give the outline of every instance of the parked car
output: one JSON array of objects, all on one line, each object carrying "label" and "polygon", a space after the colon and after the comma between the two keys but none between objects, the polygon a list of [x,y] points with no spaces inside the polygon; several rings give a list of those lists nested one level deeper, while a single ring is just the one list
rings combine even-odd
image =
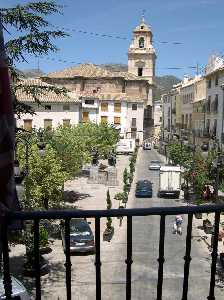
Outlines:
[{"label": "parked car", "polygon": [[136,185],[135,196],[138,197],[147,197],[151,198],[153,193],[152,188],[152,183],[150,181],[146,180],[142,180],[138,181]]},{"label": "parked car", "polygon": [[161,164],[161,162],[157,160],[153,160],[150,162],[149,169],[152,170],[160,170]]},{"label": "parked car", "polygon": [[[95,252],[95,247],[94,236],[90,227],[88,223],[85,219],[80,219],[76,218],[78,219],[71,219],[70,224],[70,252],[73,253],[80,252],[84,253],[89,252]],[[62,226],[61,234],[62,238],[62,243],[64,251],[65,251],[65,233],[64,226]]]},{"label": "parked car", "polygon": [[151,143],[145,142],[143,145],[143,150],[151,150]]},{"label": "parked car", "polygon": [[204,152],[207,152],[209,149],[209,143],[204,142],[201,146],[201,150]]},{"label": "parked car", "polygon": [[[17,279],[15,277],[11,276],[12,284],[12,299],[23,300],[29,300],[31,299],[26,289],[22,283]],[[0,276],[0,299],[6,299],[5,294],[4,286],[3,281],[3,277]]]}]

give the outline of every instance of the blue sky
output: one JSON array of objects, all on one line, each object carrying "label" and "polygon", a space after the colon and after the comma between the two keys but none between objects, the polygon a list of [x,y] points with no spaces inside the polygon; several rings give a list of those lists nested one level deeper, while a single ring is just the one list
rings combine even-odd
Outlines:
[{"label": "blue sky", "polygon": [[[169,74],[175,75],[181,78],[185,74],[194,74],[194,70],[187,68],[198,64],[203,67],[207,62],[209,55],[216,53],[220,53],[224,54],[224,41],[223,37],[224,23],[223,13],[224,9],[224,0],[218,0],[112,0],[108,1],[102,0],[74,0],[57,1],[57,4],[64,4],[63,15],[55,15],[50,17],[49,20],[52,24],[62,27],[104,34],[118,35],[122,37],[127,37],[127,40],[93,36],[89,34],[75,33],[69,32],[72,36],[56,41],[56,44],[61,51],[48,55],[48,59],[45,57],[39,57],[39,67],[45,72],[49,72],[65,68],[75,64],[74,62],[80,63],[91,62],[96,64],[109,63],[127,63],[127,52],[132,36],[132,30],[137,26],[140,21],[142,10],[146,10],[145,15],[146,22],[151,25],[154,35],[154,45],[157,54],[156,73],[159,76]],[[17,65],[20,69],[37,68],[38,64],[38,58],[29,57],[28,62]],[[23,0],[1,0],[5,2],[2,6],[7,7],[30,2]],[[169,70],[168,67],[184,67],[180,70]],[[172,42],[181,42],[184,44],[178,45],[172,44]],[[168,41],[168,44],[162,44],[158,41]],[[60,59],[67,62],[59,61]]]}]

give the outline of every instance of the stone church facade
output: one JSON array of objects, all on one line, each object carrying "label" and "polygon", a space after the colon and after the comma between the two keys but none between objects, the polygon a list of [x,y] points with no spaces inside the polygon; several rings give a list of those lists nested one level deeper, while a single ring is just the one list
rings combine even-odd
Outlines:
[{"label": "stone church facade", "polygon": [[[70,99],[73,99],[76,106],[78,105],[79,115],[75,119],[82,123],[91,122],[99,123],[106,122],[113,125],[120,130],[121,136],[127,138],[134,138],[141,143],[150,131],[146,126],[150,126],[151,114],[150,116],[152,106],[156,56],[152,44],[152,33],[150,27],[143,21],[133,30],[134,38],[130,46],[128,53],[128,72],[116,72],[108,70],[92,64],[84,64],[65,69],[61,71],[53,72],[41,78],[44,83],[64,87],[70,92]],[[63,116],[61,116],[59,121],[52,119],[52,126],[55,127],[55,124],[62,124]],[[58,108],[58,104],[51,102],[52,112]],[[48,120],[55,118],[49,109],[47,112],[49,115]],[[33,125],[38,127],[45,122],[41,121]],[[24,120],[27,117],[25,114],[20,122],[20,126]],[[36,110],[36,116],[41,115]],[[68,118],[65,118],[67,124],[69,123]],[[25,101],[24,97],[21,101]],[[74,124],[74,120],[70,123]],[[47,121],[46,124],[51,124]]]}]

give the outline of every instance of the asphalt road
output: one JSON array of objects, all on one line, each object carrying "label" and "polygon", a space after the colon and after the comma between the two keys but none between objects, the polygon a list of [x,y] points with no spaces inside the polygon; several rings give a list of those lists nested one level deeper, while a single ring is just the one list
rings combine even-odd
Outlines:
[{"label": "asphalt road", "polygon": [[[159,227],[160,217],[154,216],[148,216],[146,217],[135,217],[133,220],[133,249],[132,282],[132,299],[156,299],[157,282],[158,274],[158,264],[157,259],[159,255]],[[183,232],[182,236],[172,234],[172,227],[175,216],[166,217],[165,248],[164,278],[163,285],[163,299],[182,299],[183,272],[184,268],[185,242],[186,234],[187,216],[184,216]],[[209,292],[210,268],[210,260],[206,252],[202,246],[203,241],[199,240],[193,233],[192,246],[192,250],[191,254],[192,258],[190,269],[188,299],[191,300],[207,299]],[[159,172],[147,170],[150,160],[159,159],[158,155],[154,150],[150,151],[141,151],[136,171],[137,179],[148,179],[153,182],[153,199],[133,198],[133,207],[144,208],[149,207],[162,206],[160,207],[182,205],[181,200],[177,199],[170,199],[158,198],[157,195],[159,180]],[[216,288],[216,300],[223,299],[224,293],[220,288]]]}]

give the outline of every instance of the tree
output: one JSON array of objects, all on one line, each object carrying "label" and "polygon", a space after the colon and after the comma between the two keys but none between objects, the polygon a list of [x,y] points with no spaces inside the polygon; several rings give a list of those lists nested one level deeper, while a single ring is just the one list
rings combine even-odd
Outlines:
[{"label": "tree", "polygon": [[[107,204],[107,208],[109,211],[112,207],[112,203],[111,201],[109,189],[107,191],[107,196],[106,200]],[[107,221],[106,226],[107,230],[112,230],[112,219],[111,217],[107,217]]]},{"label": "tree", "polygon": [[99,156],[103,156],[111,152],[117,142],[119,137],[117,131],[113,128],[105,124],[98,125],[91,123],[89,124],[80,124],[72,126],[59,126],[56,130],[46,133],[45,132],[46,138],[58,154],[62,162],[63,169],[70,174],[71,177],[77,174],[80,170],[83,165],[84,164],[92,160],[92,150],[95,149]]},{"label": "tree", "polygon": [[56,2],[52,0],[44,0],[46,1],[31,2],[24,5],[20,5],[10,8],[1,8],[0,10],[1,18],[4,29],[9,33],[11,29],[15,29],[19,34],[15,39],[10,39],[5,43],[5,47],[8,57],[8,64],[11,72],[12,82],[13,80],[12,90],[14,97],[14,106],[15,112],[19,115],[27,112],[34,113],[30,106],[29,106],[17,101],[16,93],[20,92],[24,92],[32,95],[37,102],[39,102],[38,95],[48,92],[49,90],[58,93],[66,93],[65,89],[57,88],[53,86],[24,86],[21,80],[22,74],[16,69],[16,63],[21,62],[27,62],[26,57],[28,55],[33,55],[37,57],[39,56],[46,55],[50,52],[54,52],[58,50],[56,46],[52,43],[52,39],[55,39],[67,36],[67,34],[60,30],[49,30],[50,23],[47,21],[46,17],[52,14],[60,13],[62,7],[56,4]]},{"label": "tree", "polygon": [[180,165],[184,167],[189,167],[189,164],[192,162],[193,156],[192,150],[191,152],[186,145],[182,145],[179,143],[173,143],[168,146],[169,157],[172,162],[176,165]]},{"label": "tree", "polygon": [[109,189],[107,191],[107,196],[106,200],[107,204],[107,209],[111,209],[112,207],[112,202],[111,201]]},{"label": "tree", "polygon": [[126,167],[124,170],[123,176],[123,180],[124,184],[127,184],[128,179],[129,175]]},{"label": "tree", "polygon": [[135,170],[135,165],[133,160],[131,160],[129,166],[131,175],[132,174],[133,174]]},{"label": "tree", "polygon": [[[40,156],[38,146],[33,142],[30,148],[29,159],[29,172],[25,179],[24,186],[25,184],[25,196],[22,202],[23,207],[28,210],[39,209],[58,208],[63,205],[63,188],[65,180],[68,178],[68,174],[62,170],[61,162],[57,155],[55,151],[50,145],[46,145],[45,154],[44,156]],[[18,151],[19,158],[22,168],[25,163],[24,156],[25,158],[24,148],[20,144]]]}]

